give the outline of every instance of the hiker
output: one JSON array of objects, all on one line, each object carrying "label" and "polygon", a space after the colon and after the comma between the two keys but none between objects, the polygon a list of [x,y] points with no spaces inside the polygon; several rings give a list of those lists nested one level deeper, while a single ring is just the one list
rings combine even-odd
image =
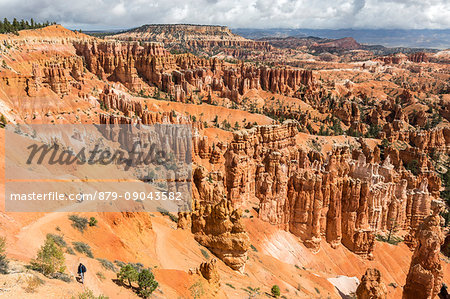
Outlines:
[{"label": "hiker", "polygon": [[449,299],[450,297],[447,290],[447,285],[444,283],[442,283],[442,286],[439,294],[438,295],[439,298],[442,299]]},{"label": "hiker", "polygon": [[78,274],[79,274],[81,279],[81,283],[84,284],[84,273],[86,272],[86,268],[81,262],[78,267]]}]

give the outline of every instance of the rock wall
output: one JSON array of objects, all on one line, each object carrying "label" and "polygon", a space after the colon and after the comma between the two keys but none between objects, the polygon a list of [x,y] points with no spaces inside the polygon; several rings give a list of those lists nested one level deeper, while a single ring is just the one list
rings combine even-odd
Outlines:
[{"label": "rock wall", "polygon": [[441,218],[440,213],[443,209],[444,205],[441,201],[432,201],[432,215],[428,216],[419,226],[415,233],[415,238],[418,243],[413,255],[403,292],[403,299],[422,298],[436,298],[441,288],[442,281],[444,276],[442,263],[440,259],[440,248],[444,241],[444,237],[441,228]]},{"label": "rock wall", "polygon": [[128,88],[135,91],[139,91],[145,86],[144,81],[154,85],[171,96],[174,101],[185,101],[193,96],[194,91],[209,94],[213,91],[219,93],[219,95],[237,102],[250,89],[261,89],[277,93],[288,94],[294,94],[301,86],[313,84],[312,71],[287,68],[279,68],[257,67],[242,63],[235,65],[228,64],[221,60],[200,58],[189,54],[172,55],[163,49],[160,44],[152,43],[145,43],[141,46],[138,42],[129,43],[117,42],[83,42],[74,44],[78,55],[83,56],[88,70],[102,78],[122,83]]},{"label": "rock wall", "polygon": [[412,62],[419,63],[424,62],[428,62],[428,55],[426,53],[422,52],[418,52],[416,53],[411,54],[408,56],[408,60]]},{"label": "rock wall", "polygon": [[194,183],[193,194],[194,203],[192,213],[179,213],[179,217],[178,228],[190,229],[199,243],[206,247],[233,269],[243,272],[247,258],[247,252],[250,246],[250,241],[241,221],[241,211],[233,208],[231,202],[227,200],[223,183],[223,175],[219,172],[209,173],[202,167],[198,167],[194,172],[193,179]]},{"label": "rock wall", "polygon": [[48,88],[60,97],[68,95],[72,87],[80,89],[84,79],[83,68],[83,63],[81,57],[73,56],[67,57],[59,57],[48,59],[44,59],[37,61],[33,61],[31,67],[31,72],[29,73],[24,72],[20,74],[16,73],[13,77],[10,73],[5,72],[0,75],[0,87],[7,90],[13,88],[17,91],[12,96],[13,98],[22,93],[29,97],[36,97],[41,89]]},{"label": "rock wall", "polygon": [[379,160],[379,155],[366,148],[351,151],[347,146],[336,147],[327,157],[312,150],[306,151],[296,146],[295,137],[297,133],[296,122],[286,121],[282,126],[261,126],[245,131],[235,132],[233,141],[229,145],[225,155],[226,183],[228,198],[236,208],[255,198],[259,201],[259,217],[296,235],[309,247],[316,251],[320,250],[320,242],[323,238],[334,247],[343,244],[353,252],[371,258],[374,242],[375,232],[384,232],[395,226],[403,228],[416,227],[429,214],[432,197],[440,188],[440,184],[429,186],[428,182],[432,174],[416,177],[403,168],[396,168],[391,163],[389,157],[380,164],[374,160]]}]

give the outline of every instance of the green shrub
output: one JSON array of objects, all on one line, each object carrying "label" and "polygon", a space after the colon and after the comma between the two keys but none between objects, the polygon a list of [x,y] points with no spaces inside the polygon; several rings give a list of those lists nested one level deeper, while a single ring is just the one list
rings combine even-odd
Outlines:
[{"label": "green shrub", "polygon": [[62,281],[66,282],[68,283],[72,281],[71,277],[65,273],[64,273],[57,272],[52,275],[52,278],[61,280]]},{"label": "green shrub", "polygon": [[44,284],[44,281],[38,277],[34,275],[30,276],[29,275],[26,279],[26,285],[27,286],[23,287],[26,293],[34,293],[39,286]]},{"label": "green shrub", "polygon": [[90,217],[89,221],[89,225],[90,227],[97,226],[98,220],[94,217]]},{"label": "green shrub", "polygon": [[136,269],[136,271],[140,272],[144,267],[145,266],[141,263],[129,263],[130,265]]},{"label": "green shrub", "polygon": [[393,245],[397,245],[398,243],[403,242],[403,239],[400,237],[399,237],[392,235],[389,239],[389,237],[378,234],[375,235],[377,241],[385,242]]},{"label": "green shrub", "polygon": [[367,133],[366,134],[366,138],[377,138],[382,128],[378,125],[370,125],[370,126]]},{"label": "green shrub", "polygon": [[278,285],[273,285],[271,289],[271,292],[274,297],[279,297],[281,294],[280,289]]},{"label": "green shrub", "polygon": [[419,171],[419,162],[416,160],[414,159],[407,163],[406,168],[406,169],[411,171],[414,175],[418,175]]},{"label": "green shrub", "polygon": [[201,280],[197,280],[196,282],[189,287],[189,289],[191,297],[196,298],[202,298],[205,292],[203,286],[202,282]]},{"label": "green shrub", "polygon": [[84,232],[89,222],[87,218],[78,216],[76,215],[70,215],[68,219],[72,221],[72,226],[81,232]]},{"label": "green shrub", "polygon": [[389,141],[387,139],[383,139],[380,145],[379,144],[380,152],[380,157],[383,159],[387,158],[385,156],[385,152],[386,150],[390,145]]},{"label": "green shrub", "polygon": [[127,264],[123,262],[118,260],[115,260],[114,263],[120,268],[121,268]]},{"label": "green shrub", "polygon": [[73,255],[75,255],[75,253],[72,247],[68,246],[67,248],[66,246],[66,253]]},{"label": "green shrub", "polygon": [[51,237],[47,237],[45,242],[38,252],[36,258],[31,261],[31,265],[32,269],[40,272],[47,276],[51,276],[57,272],[63,273],[65,270],[65,260],[62,249],[57,245]]},{"label": "green shrub", "polygon": [[8,273],[9,261],[6,256],[5,251],[6,243],[6,239],[5,237],[1,237],[0,240],[0,273],[2,274],[6,274]]},{"label": "green shrub", "polygon": [[342,135],[344,132],[341,126],[341,123],[339,119],[335,118],[333,118],[333,124],[331,128],[334,132],[334,135]]},{"label": "green shrub", "polygon": [[62,236],[54,234],[49,234],[51,233],[47,234],[47,238],[51,238],[58,246],[62,247],[66,247],[67,245],[67,244],[63,238]]},{"label": "green shrub", "polygon": [[98,262],[99,261],[103,268],[107,269],[108,270],[112,270],[110,271],[116,272],[117,269],[116,268],[112,262],[105,259],[97,258]]},{"label": "green shrub", "polygon": [[204,248],[200,249],[203,256],[207,259],[211,258],[210,257],[209,253],[205,250],[203,249]]},{"label": "green shrub", "polygon": [[165,209],[161,207],[157,207],[157,211],[161,213],[164,216],[168,216],[173,222],[177,223],[178,221],[178,217],[175,215],[171,213]]},{"label": "green shrub", "polygon": [[105,278],[106,280],[106,278],[102,272],[98,272],[97,271],[96,275],[102,282]]},{"label": "green shrub", "polygon": [[397,288],[398,287],[397,283],[393,282],[389,283],[388,286],[390,286],[394,288]]},{"label": "green shrub", "polygon": [[[0,116],[0,127],[3,128],[6,126],[7,122],[7,121],[4,115],[2,113]],[[4,60],[3,62],[5,64],[6,64]]]},{"label": "green shrub", "polygon": [[249,298],[253,298],[259,295],[260,295],[260,289],[259,287],[253,288],[251,286],[247,286],[247,288],[243,288],[241,289],[248,293],[249,297]]},{"label": "green shrub", "polygon": [[140,272],[138,277],[139,293],[142,297],[147,298],[149,297],[158,286],[158,282],[154,279],[154,275],[153,274],[150,270],[146,269],[145,269]]},{"label": "green shrub", "polygon": [[87,256],[91,258],[93,258],[93,255],[90,247],[88,244],[81,242],[73,242],[74,249],[80,253],[84,253]]},{"label": "green shrub", "polygon": [[[108,299],[109,297],[103,295],[95,296],[93,292],[94,291],[87,289],[89,290],[85,290],[83,293],[79,293],[78,295],[78,299]],[[72,299],[74,299],[77,297],[72,297]]]}]

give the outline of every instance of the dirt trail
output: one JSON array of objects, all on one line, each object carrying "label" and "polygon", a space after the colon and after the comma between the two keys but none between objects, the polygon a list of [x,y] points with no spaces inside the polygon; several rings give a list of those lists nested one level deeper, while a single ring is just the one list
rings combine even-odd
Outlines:
[{"label": "dirt trail", "polygon": [[152,221],[152,228],[156,236],[155,241],[156,241],[155,246],[157,258],[160,264],[162,269],[176,269],[178,268],[171,257],[168,253],[171,251],[167,243],[168,243],[167,236],[170,232],[171,228],[166,226],[162,224],[157,221]]},{"label": "dirt trail", "polygon": [[67,217],[65,213],[60,213],[56,212],[54,213],[49,213],[28,225],[20,229],[20,231],[17,235],[16,247],[14,254],[30,259],[34,257],[39,248],[42,246],[46,236],[45,228],[49,226],[51,222],[54,222],[60,218]]}]

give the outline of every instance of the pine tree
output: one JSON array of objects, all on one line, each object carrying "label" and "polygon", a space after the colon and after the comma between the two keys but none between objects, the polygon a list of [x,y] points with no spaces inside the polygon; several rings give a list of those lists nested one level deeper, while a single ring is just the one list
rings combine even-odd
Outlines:
[{"label": "pine tree", "polygon": [[117,279],[123,283],[125,280],[128,281],[129,286],[131,287],[131,283],[138,280],[138,276],[139,274],[137,270],[131,264],[127,264],[121,268],[119,273],[117,273]]},{"label": "pine tree", "polygon": [[30,23],[26,20],[21,19],[19,22],[16,18],[14,18],[12,23],[11,23],[6,19],[8,18],[4,18],[3,22],[0,21],[0,33],[13,33],[18,34],[18,30],[33,29],[40,28],[56,24],[56,22],[51,22],[47,21],[44,23],[36,23],[33,18],[32,20],[31,18]]},{"label": "pine tree", "polygon": [[153,291],[157,288],[159,284],[158,283],[154,278],[153,274],[150,270],[146,269],[145,269],[140,272],[138,277],[139,293],[142,297],[147,298],[151,295]]},{"label": "pine tree", "polygon": [[45,276],[50,276],[57,272],[62,273],[65,271],[65,260],[63,252],[61,248],[56,244],[51,236],[47,236],[46,240],[44,244],[38,252],[36,259],[32,260],[31,264],[33,269],[42,272]]},{"label": "pine tree", "polygon": [[5,17],[3,22],[5,31],[4,32],[6,33],[10,31],[11,24],[9,22],[7,18],[6,19]]}]

